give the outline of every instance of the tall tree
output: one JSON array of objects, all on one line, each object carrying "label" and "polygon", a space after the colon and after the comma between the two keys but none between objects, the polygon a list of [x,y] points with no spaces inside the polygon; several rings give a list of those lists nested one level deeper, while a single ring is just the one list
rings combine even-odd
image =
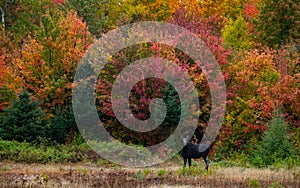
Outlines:
[{"label": "tall tree", "polygon": [[70,0],[66,1],[65,6],[69,11],[76,11],[78,15],[78,16],[82,17],[83,21],[87,24],[89,31],[94,35],[98,37],[99,36],[108,29],[111,29],[109,25],[108,26],[109,18],[110,13],[111,15],[112,8],[112,4],[114,4],[114,1],[102,0],[92,0],[88,1],[76,0]]},{"label": "tall tree", "polygon": [[291,41],[299,43],[300,39],[300,5],[299,0],[263,0],[260,8],[260,12],[257,23],[256,27],[258,31],[258,37],[259,41],[263,44],[274,48],[278,48],[282,45],[287,43]]},{"label": "tall tree", "polygon": [[11,32],[15,34],[12,36],[16,39],[20,39],[25,38],[29,35],[35,35],[35,34],[39,29],[42,19],[43,16],[46,11],[50,11],[54,10],[54,4],[49,0],[32,1],[30,0],[11,0],[9,4],[7,5],[6,9],[6,13],[5,22],[6,30]]},{"label": "tall tree", "polygon": [[228,110],[226,116],[222,134],[220,134],[223,146],[229,150],[234,150],[245,149],[245,147],[253,145],[260,137],[265,129],[265,124],[272,116],[275,105],[273,100],[267,94],[274,85],[278,82],[280,75],[276,69],[271,50],[266,50],[262,52],[255,50],[247,53],[245,57],[242,55],[236,55],[235,59],[230,63],[226,72],[228,72],[227,87],[228,95],[227,108]]},{"label": "tall tree", "polygon": [[[72,112],[71,104],[72,96],[72,89],[73,77],[79,62],[91,42],[91,34],[88,32],[86,24],[73,12],[68,13],[65,17],[59,11],[54,14],[47,12],[43,15],[43,19],[40,28],[35,32],[35,36],[24,39],[21,48],[21,56],[15,59],[13,64],[17,71],[18,75],[22,80],[23,85],[30,93],[41,101],[45,110],[47,117],[51,123],[50,129],[53,134],[48,136],[59,142],[65,142],[62,138],[66,131],[77,129]],[[64,130],[64,132],[59,135],[53,135],[59,130]],[[64,126],[59,128],[58,125]]]},{"label": "tall tree", "polygon": [[[289,124],[289,128],[294,129],[299,127],[299,80],[299,73],[296,73],[295,70],[299,57],[294,46],[285,46],[278,50],[273,50],[266,48],[259,50],[254,50],[245,54],[241,52],[235,55],[234,59],[230,62],[226,72],[228,72],[227,87],[228,94],[227,111],[223,129],[220,135],[221,144],[223,148],[236,150],[240,149],[242,150],[246,148],[250,152],[253,145],[259,141],[266,128],[266,124],[271,120],[275,109],[280,108],[284,115],[283,117]],[[295,131],[295,138],[300,134]]]},{"label": "tall tree", "polygon": [[34,95],[43,100],[43,103],[48,107],[49,111],[55,112],[55,105],[71,105],[71,85],[73,81],[73,77],[76,70],[77,65],[91,41],[90,35],[85,24],[78,17],[76,13],[69,13],[64,17],[59,18],[59,22],[55,23],[56,18],[46,14],[44,17],[43,26],[41,30],[41,40],[32,37],[28,37],[21,50],[22,56],[15,61],[15,66],[18,67],[19,73],[23,80],[24,84]]},{"label": "tall tree", "polygon": [[21,88],[22,84],[20,77],[18,77],[12,65],[13,59],[19,56],[19,55],[17,47],[15,43],[10,40],[11,35],[7,32],[6,35],[4,30],[0,32],[0,112],[7,106],[10,100],[11,99],[15,97],[15,94],[17,90]]},{"label": "tall tree", "polygon": [[2,29],[5,29],[6,27],[6,21],[7,23],[6,16],[7,12],[8,12],[12,9],[10,8],[16,6],[17,2],[17,0],[1,0],[0,3],[0,15],[1,25]]}]

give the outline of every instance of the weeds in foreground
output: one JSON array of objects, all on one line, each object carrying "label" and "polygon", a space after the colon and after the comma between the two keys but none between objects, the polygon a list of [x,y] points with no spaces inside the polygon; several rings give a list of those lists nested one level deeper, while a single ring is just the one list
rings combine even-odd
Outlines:
[{"label": "weeds in foreground", "polygon": [[167,170],[165,169],[161,169],[157,171],[156,175],[159,177],[163,177],[167,175]]},{"label": "weeds in foreground", "polygon": [[[264,169],[259,169],[253,168],[249,169],[245,169],[238,167],[223,167],[212,165],[208,172],[200,165],[194,165],[190,167],[175,169],[174,168],[154,167],[140,169],[133,172],[134,169],[124,169],[121,167],[107,167],[103,172],[103,168],[94,168],[90,170],[84,165],[63,164],[57,165],[51,164],[47,165],[17,163],[12,166],[6,165],[11,168],[9,172],[1,171],[2,177],[6,177],[4,182],[0,175],[0,186],[6,182],[7,187],[17,187],[22,185],[26,186],[30,184],[35,185],[39,184],[46,187],[61,181],[66,182],[68,187],[83,187],[92,186],[119,187],[147,187],[150,185],[169,185],[169,184],[178,186],[189,185],[197,187],[201,186],[218,187],[250,187],[254,188],[259,187],[273,188],[290,187],[296,187],[300,184],[299,180],[299,169],[282,169],[278,170]],[[23,169],[19,171],[16,171],[16,166],[20,166],[17,169]],[[88,184],[93,182],[93,185]]]},{"label": "weeds in foreground", "polygon": [[250,179],[249,182],[249,186],[255,188],[261,187],[260,186],[260,181],[256,179]]},{"label": "weeds in foreground", "polygon": [[9,171],[10,169],[10,167],[8,166],[4,166],[0,169],[3,171]]},{"label": "weeds in foreground", "polygon": [[144,171],[138,170],[135,175],[134,175],[137,180],[143,180],[145,177],[144,173],[142,172]]},{"label": "weeds in foreground", "polygon": [[277,182],[273,182],[268,188],[282,188],[284,187],[280,185],[279,186]]}]

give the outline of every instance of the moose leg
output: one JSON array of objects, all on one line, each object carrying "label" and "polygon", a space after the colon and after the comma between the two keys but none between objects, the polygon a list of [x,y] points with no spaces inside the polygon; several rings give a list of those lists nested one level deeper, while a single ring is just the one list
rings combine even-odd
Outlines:
[{"label": "moose leg", "polygon": [[184,167],[186,167],[187,159],[188,158],[184,158]]},{"label": "moose leg", "polygon": [[191,165],[191,158],[188,158],[188,162],[190,168]]},{"label": "moose leg", "polygon": [[209,162],[211,161],[208,160],[208,156],[204,156],[203,158],[206,166],[205,167],[205,168],[208,172]]}]

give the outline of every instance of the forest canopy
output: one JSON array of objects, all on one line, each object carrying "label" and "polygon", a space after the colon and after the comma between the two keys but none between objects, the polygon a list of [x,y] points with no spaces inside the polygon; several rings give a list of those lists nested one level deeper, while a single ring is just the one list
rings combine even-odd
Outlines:
[{"label": "forest canopy", "polygon": [[[226,115],[213,150],[222,154],[232,152],[241,152],[250,153],[261,140],[272,121],[274,114],[279,111],[294,148],[299,148],[300,136],[300,67],[299,59],[300,47],[300,5],[298,0],[208,0],[204,1],[192,0],[183,1],[173,0],[83,0],[0,0],[0,138],[8,140],[27,141],[35,143],[41,142],[42,138],[47,139],[52,143],[68,143],[78,131],[72,109],[72,92],[74,75],[82,58],[94,42],[111,30],[127,24],[143,21],[159,21],[171,23],[186,28],[204,41],[215,57],[221,68],[227,88]],[[160,57],[170,60],[183,68],[190,76],[199,94],[200,109],[194,113],[199,117],[198,126],[206,127],[209,120],[212,103],[208,84],[203,71],[192,59],[179,50],[163,44],[149,42],[131,46],[116,53],[103,70],[102,75],[98,79],[96,87],[96,103],[98,114],[106,129],[117,139],[125,143],[147,146],[152,145],[162,140],[176,128],[177,118],[180,113],[180,101],[177,93],[171,85],[163,81],[153,79],[143,80],[134,87],[129,101],[134,116],[140,119],[146,119],[150,116],[149,105],[154,91],[158,92],[155,97],[163,97],[169,110],[165,124],[150,135],[130,132],[119,124],[111,108],[111,89],[117,75],[128,65],[136,60],[153,56]],[[26,132],[30,128],[31,133]]]}]

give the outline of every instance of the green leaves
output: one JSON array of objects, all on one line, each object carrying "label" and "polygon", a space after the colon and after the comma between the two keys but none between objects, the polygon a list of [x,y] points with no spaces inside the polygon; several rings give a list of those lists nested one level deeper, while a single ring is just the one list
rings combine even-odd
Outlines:
[{"label": "green leaves", "polygon": [[247,50],[251,48],[253,44],[252,40],[251,42],[251,37],[248,31],[248,25],[244,18],[241,15],[239,18],[234,21],[232,20],[230,20],[229,24],[225,26],[223,33],[223,37],[225,45],[237,51]]},{"label": "green leaves", "polygon": [[[300,119],[300,66],[299,62],[300,12],[298,0],[249,0],[245,1],[237,0],[207,0],[203,1],[193,0],[184,1],[172,0],[92,0],[88,1],[78,0],[0,0],[0,12],[1,24],[6,28],[1,28],[0,37],[0,103],[1,121],[6,107],[11,110],[13,104],[8,103],[24,88],[33,96],[41,101],[41,105],[44,109],[45,120],[49,121],[48,132],[50,138],[59,142],[64,142],[68,129],[76,129],[71,108],[71,92],[74,73],[80,60],[95,38],[101,37],[106,32],[119,26],[143,20],[150,20],[167,21],[186,28],[193,32],[204,41],[213,53],[221,67],[227,84],[227,110],[226,119],[219,141],[229,150],[251,150],[252,146],[260,140],[268,122],[272,119],[274,109],[280,106],[288,127],[298,130]],[[152,56],[159,56],[175,62],[189,74],[199,93],[200,109],[192,114],[199,117],[199,122],[204,124],[209,120],[211,103],[210,92],[204,73],[189,57],[178,50],[162,44],[148,43],[129,47],[115,54],[111,61],[103,70],[98,83],[97,96],[99,107],[105,108],[106,112],[99,110],[100,117],[106,121],[114,121],[114,114],[111,109],[110,98],[111,87],[116,77],[127,65],[136,60]],[[171,110],[167,118],[172,124],[176,122],[180,108],[175,92],[165,84],[156,82],[148,84],[155,87],[164,86],[161,91],[171,96],[164,98]],[[149,113],[148,107],[149,101],[146,95],[142,96],[142,83],[133,90],[132,100],[134,112],[145,119]],[[145,135],[129,135],[118,124],[111,129],[112,135],[137,143],[141,140],[145,140]],[[20,131],[18,136],[28,137],[29,133],[25,134],[27,125],[38,132],[33,119],[33,123],[28,120],[24,130]],[[296,146],[299,139],[299,132],[294,131],[292,137]],[[151,138],[150,142],[155,143],[159,139]],[[7,127],[9,132],[17,127]],[[6,17],[1,17],[4,11]],[[13,131],[8,134],[13,135]]]},{"label": "green leaves", "polygon": [[259,14],[256,26],[259,35],[258,36],[259,41],[263,44],[274,48],[278,48],[282,45],[286,44],[289,42],[299,42],[300,38],[300,5],[298,0],[284,1],[286,0],[263,0],[260,9],[260,14]]}]

